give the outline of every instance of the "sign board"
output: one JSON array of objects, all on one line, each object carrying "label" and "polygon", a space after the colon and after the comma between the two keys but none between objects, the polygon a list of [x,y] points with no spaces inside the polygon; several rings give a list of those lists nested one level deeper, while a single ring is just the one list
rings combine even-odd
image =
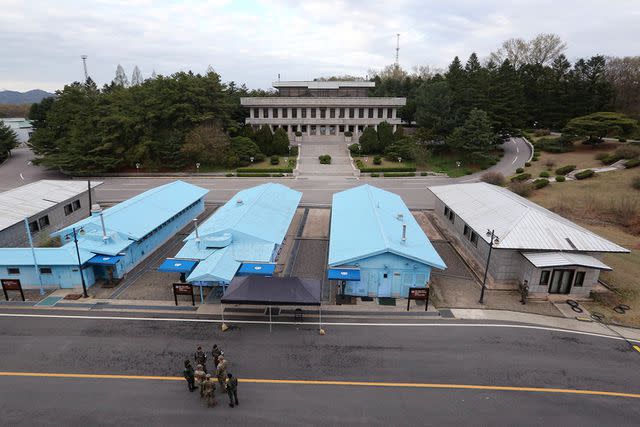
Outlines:
[{"label": "sign board", "polygon": [[23,302],[25,299],[20,280],[18,279],[1,279],[0,282],[1,282],[4,294],[7,301],[9,300],[8,296],[7,291],[19,291],[21,295]]},{"label": "sign board", "polygon": [[192,301],[192,305],[195,306],[195,300],[193,291],[193,287],[191,284],[183,283],[173,283],[173,290],[175,303],[176,307],[178,304],[177,295],[187,295],[191,296]]},{"label": "sign board", "polygon": [[407,311],[409,311],[410,305],[411,300],[425,300],[425,311],[427,311],[429,302],[429,290],[430,290],[428,286],[425,287],[413,287],[409,288],[408,300],[407,307]]}]

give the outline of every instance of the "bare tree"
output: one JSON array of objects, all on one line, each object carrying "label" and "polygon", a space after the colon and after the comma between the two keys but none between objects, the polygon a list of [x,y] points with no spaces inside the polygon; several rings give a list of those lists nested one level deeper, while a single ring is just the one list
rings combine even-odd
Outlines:
[{"label": "bare tree", "polygon": [[134,68],[132,73],[131,84],[133,86],[139,85],[143,83],[143,80],[142,75],[137,65]]},{"label": "bare tree", "polygon": [[529,41],[519,38],[514,38],[504,41],[499,49],[490,54],[490,59],[497,64],[501,63],[506,59],[517,68],[525,64],[530,64],[549,65],[566,50],[566,45],[558,35],[542,33]]},{"label": "bare tree", "polygon": [[152,79],[156,79],[157,78],[157,74],[156,74],[155,70],[153,70],[150,78]]},{"label": "bare tree", "polygon": [[497,64],[500,64],[508,59],[511,64],[517,68],[526,63],[527,62],[528,44],[524,39],[518,38],[512,38],[503,42],[501,47],[497,51],[490,53],[490,59]]},{"label": "bare tree", "polygon": [[129,86],[129,82],[125,72],[123,68],[119,63],[116,70],[116,74],[114,80],[113,79],[114,84],[124,87],[128,87]]},{"label": "bare tree", "polygon": [[634,56],[621,58],[617,57],[608,57],[606,61],[606,76],[613,86],[615,91],[615,102],[616,110],[618,110],[634,116],[640,115],[640,56]]}]

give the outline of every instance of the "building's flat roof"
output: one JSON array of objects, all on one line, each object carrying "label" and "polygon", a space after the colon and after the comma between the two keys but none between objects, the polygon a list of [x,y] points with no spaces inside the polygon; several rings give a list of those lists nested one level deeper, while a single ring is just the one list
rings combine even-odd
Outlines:
[{"label": "building's flat roof", "polygon": [[[88,185],[86,181],[56,180],[41,180],[17,188],[0,193],[0,230],[3,230],[54,206],[60,203],[73,198],[88,190]],[[91,187],[94,188],[103,183],[100,181],[91,181]]]},{"label": "building's flat roof", "polygon": [[523,252],[522,255],[536,267],[541,268],[565,266],[579,266],[605,270],[612,270],[611,268],[599,260],[589,255],[576,253],[562,252]]},{"label": "building's flat roof", "polygon": [[276,81],[272,84],[274,88],[296,87],[300,87],[312,89],[338,89],[342,87],[364,87],[366,88],[375,87],[375,82],[365,81]]},{"label": "building's flat roof", "polygon": [[350,97],[346,96],[342,97],[281,97],[276,96],[272,97],[241,97],[241,105],[248,106],[266,107],[273,106],[309,106],[313,105],[320,106],[345,106],[349,107],[370,106],[402,106],[406,105],[406,98],[398,97]]},{"label": "building's flat roof", "polygon": [[283,185],[274,183],[268,183],[240,191],[203,223],[198,228],[199,242],[196,238],[194,230],[185,240],[185,244],[175,258],[202,260],[188,277],[188,281],[212,281],[229,282],[235,275],[242,262],[270,262],[276,247],[282,243],[303,194]]},{"label": "building's flat roof", "polygon": [[499,248],[533,250],[611,252],[629,252],[628,250],[599,236],[556,214],[504,188],[486,183],[469,183],[429,187],[430,191],[446,205],[482,238],[488,243],[487,230],[494,230],[500,242],[494,247]]},{"label": "building's flat roof", "polygon": [[[332,206],[328,264],[333,267],[352,263],[361,259],[389,252],[440,269],[446,269],[445,264],[401,198],[396,194],[368,185],[364,185],[334,194]],[[406,240],[402,241],[402,224],[406,224]]]},{"label": "building's flat roof", "polygon": [[[61,247],[53,248],[34,248],[37,263],[40,267],[57,266],[76,266],[78,261],[74,243],[72,243]],[[11,267],[30,266],[34,265],[33,253],[31,248],[0,248],[0,265]],[[83,264],[94,256],[94,254],[83,249],[79,249],[80,259]]]}]

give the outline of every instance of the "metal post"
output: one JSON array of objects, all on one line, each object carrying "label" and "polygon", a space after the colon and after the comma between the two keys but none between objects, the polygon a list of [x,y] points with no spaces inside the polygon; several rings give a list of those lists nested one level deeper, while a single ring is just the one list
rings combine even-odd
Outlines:
[{"label": "metal post", "polygon": [[486,265],[484,275],[482,286],[479,303],[482,304],[484,303],[484,295],[486,287],[486,281],[490,260],[493,246],[494,236],[494,230],[491,231],[490,243],[490,247]]},{"label": "metal post", "polygon": [[36,257],[36,255],[33,243],[31,232],[29,228],[28,218],[25,218],[24,220],[30,246],[32,251],[32,255],[34,264],[39,281],[40,285],[40,295],[44,295],[44,290],[41,273],[40,272]]},{"label": "metal post", "polygon": [[271,334],[272,330],[272,310],[271,306],[268,307],[269,313],[269,331]]},{"label": "metal post", "polygon": [[82,265],[80,257],[76,230],[77,229],[73,228],[73,233],[77,256],[79,270],[81,278],[81,280],[83,291],[83,296],[84,298],[88,298],[88,297],[85,280],[84,277],[82,270]]},{"label": "metal post", "polygon": [[91,191],[91,187],[90,180],[87,181],[88,186],[88,190],[89,210],[89,217],[91,216],[92,198]]}]

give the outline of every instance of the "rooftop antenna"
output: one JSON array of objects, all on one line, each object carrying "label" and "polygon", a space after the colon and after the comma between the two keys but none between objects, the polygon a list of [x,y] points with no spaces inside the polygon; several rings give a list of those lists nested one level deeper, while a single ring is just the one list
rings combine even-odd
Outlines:
[{"label": "rooftop antenna", "polygon": [[280,73],[278,73],[278,82],[280,82]]},{"label": "rooftop antenna", "polygon": [[88,80],[88,73],[87,69],[86,60],[88,57],[87,55],[81,55],[81,56],[83,63],[84,72],[85,82]]},{"label": "rooftop antenna", "polygon": [[399,43],[400,33],[397,33],[397,43],[396,48],[395,63],[396,69],[399,65]]}]

